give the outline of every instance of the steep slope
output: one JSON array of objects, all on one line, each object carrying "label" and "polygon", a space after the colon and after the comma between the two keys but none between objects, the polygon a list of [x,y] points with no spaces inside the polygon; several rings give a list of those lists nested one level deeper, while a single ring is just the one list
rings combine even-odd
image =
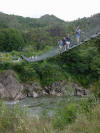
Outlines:
[{"label": "steep slope", "polygon": [[23,82],[27,82],[31,83],[35,81],[39,82],[42,86],[46,86],[50,85],[56,81],[68,80],[72,82],[72,83],[74,82],[78,84],[87,88],[91,88],[95,90],[97,89],[98,90],[98,94],[100,94],[99,86],[100,86],[100,45],[100,37],[98,37],[94,39],[89,41],[83,45],[81,45],[78,47],[73,49],[68,52],[66,52],[59,56],[58,55],[54,57],[38,62],[28,63],[29,62],[12,63],[1,63],[0,66],[1,70],[10,69],[14,69],[12,70],[16,71],[19,76],[21,81]]}]

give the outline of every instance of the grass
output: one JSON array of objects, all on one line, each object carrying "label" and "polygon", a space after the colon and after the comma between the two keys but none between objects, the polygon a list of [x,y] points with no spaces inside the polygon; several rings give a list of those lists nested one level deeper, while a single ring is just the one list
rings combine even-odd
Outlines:
[{"label": "grass", "polygon": [[67,133],[100,133],[100,105],[97,105],[94,109],[90,110],[92,111],[90,112],[86,115],[87,114],[80,114],[77,118],[75,122],[75,123],[72,124],[67,127],[64,132],[66,133],[67,130]]},{"label": "grass", "polygon": [[0,61],[4,62],[17,63],[19,62],[14,62],[13,58],[19,59],[18,58],[22,55],[24,55],[28,57],[33,56],[38,56],[52,49],[52,47],[50,46],[45,47],[45,49],[43,50],[37,50],[39,51],[34,50],[32,46],[27,46],[29,47],[26,47],[22,50],[24,51],[19,51],[5,52],[0,52]]},{"label": "grass", "polygon": [[[62,110],[63,114],[61,114],[59,112],[60,124],[58,120],[58,123],[60,127],[62,126],[63,128],[56,128],[55,130],[55,126],[52,119],[56,119],[54,118],[47,118],[49,117],[42,118],[44,117],[38,118],[37,116],[37,118],[32,116],[28,116],[27,111],[22,110],[17,106],[13,107],[15,108],[10,109],[2,102],[0,102],[0,133],[100,133],[100,104],[98,103],[96,103],[94,107],[91,107],[89,111],[85,112],[78,112],[76,116],[76,104],[68,104],[68,107],[67,107],[63,109],[67,110],[67,113],[63,113],[65,112],[63,111]],[[65,121],[64,122],[62,121],[61,120],[61,119]],[[66,122],[67,120],[67,123],[63,123]],[[61,117],[64,116],[66,117]],[[65,124],[64,126],[62,125]]]},{"label": "grass", "polygon": [[48,120],[40,120],[40,119],[28,116],[26,111],[23,110],[21,111],[18,106],[16,106],[13,108],[11,109],[13,110],[9,109],[6,105],[5,106],[3,102],[0,102],[0,133],[54,133],[53,128],[53,127],[49,122]]}]

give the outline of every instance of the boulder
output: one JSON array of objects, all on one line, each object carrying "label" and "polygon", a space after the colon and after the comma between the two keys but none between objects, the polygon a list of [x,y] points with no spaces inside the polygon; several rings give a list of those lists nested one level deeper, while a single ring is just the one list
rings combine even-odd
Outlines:
[{"label": "boulder", "polygon": [[27,96],[34,97],[38,97],[42,95],[42,89],[40,85],[36,82],[31,83],[33,84],[27,84],[29,83],[23,84],[24,88],[24,92]]},{"label": "boulder", "polygon": [[73,84],[74,91],[74,95],[77,96],[81,96],[81,97],[85,96],[86,97],[90,95],[90,93],[89,89],[85,88],[82,87],[77,85],[78,84]]},{"label": "boulder", "polygon": [[0,72],[0,97],[3,98],[7,98],[11,99],[18,100],[25,98],[26,96],[31,97],[38,97],[46,95],[63,96],[65,95],[70,96],[88,96],[90,94],[89,89],[84,88],[76,84],[71,82],[67,82],[66,80],[58,81],[54,82],[52,85],[46,86],[43,88],[42,89],[40,85],[38,84],[40,83],[34,82],[30,84],[28,83],[22,83],[24,84],[19,83],[18,78],[17,80],[16,73],[14,71],[10,70],[5,70],[7,71]]},{"label": "boulder", "polygon": [[0,83],[0,97],[2,98],[6,96],[6,91],[4,90],[6,90],[4,86]]},{"label": "boulder", "polygon": [[90,95],[90,93],[89,89],[84,88],[81,86],[80,86],[77,84],[70,82],[68,82],[64,80],[60,81],[57,81],[52,84],[53,85],[47,86],[43,89],[47,92],[49,92],[47,93],[52,95],[59,96],[65,96],[63,95],[70,96],[85,96],[85,97]]},{"label": "boulder", "polygon": [[20,92],[22,91],[23,87],[18,81],[16,77],[16,73],[14,71],[10,70],[7,70],[3,72],[0,72],[0,96],[3,98],[15,99]]},{"label": "boulder", "polygon": [[39,97],[39,94],[34,91],[33,92],[33,96],[34,98]]}]

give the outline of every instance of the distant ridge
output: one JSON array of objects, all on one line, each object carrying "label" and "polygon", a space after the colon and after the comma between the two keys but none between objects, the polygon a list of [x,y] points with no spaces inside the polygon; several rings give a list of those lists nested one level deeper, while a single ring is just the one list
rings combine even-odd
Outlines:
[{"label": "distant ridge", "polygon": [[0,28],[11,28],[26,29],[39,27],[43,27],[53,24],[61,24],[65,23],[64,21],[60,19],[53,15],[49,15],[47,14],[39,18],[35,18],[25,17],[14,15],[10,15],[0,12]]},{"label": "distant ridge", "polygon": [[[76,20],[68,22],[65,22],[65,21],[61,19],[56,17],[57,16],[51,15],[47,15],[49,14],[43,15],[43,16],[39,18],[35,18],[25,17],[14,15],[10,15],[0,12],[0,28],[16,28],[22,30],[27,30],[27,29],[29,30],[33,28],[42,27],[42,28],[47,26],[58,25],[56,24],[63,25],[68,29],[70,28],[71,30],[71,27],[76,27],[78,25],[83,28],[86,27],[87,30],[88,28],[89,27],[96,25],[100,25],[100,13],[93,15],[90,17],[85,17],[81,19]],[[83,24],[84,22],[84,26]]]}]

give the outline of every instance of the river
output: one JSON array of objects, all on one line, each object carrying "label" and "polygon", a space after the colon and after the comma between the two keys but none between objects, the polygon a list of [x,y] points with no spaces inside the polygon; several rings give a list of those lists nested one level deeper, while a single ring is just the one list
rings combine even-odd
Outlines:
[{"label": "river", "polygon": [[76,99],[80,99],[75,97],[74,98],[72,97],[66,97],[62,96],[64,97],[50,96],[46,96],[44,97],[34,98],[28,97],[22,100],[18,101],[5,101],[5,104],[9,106],[10,107],[12,107],[16,105],[17,104],[19,105],[20,109],[26,109],[24,108],[28,109],[28,113],[29,115],[33,115],[33,116],[42,114],[47,112],[49,116],[52,116],[55,108],[59,105],[59,103],[63,102],[67,102],[71,100],[71,101]]}]

